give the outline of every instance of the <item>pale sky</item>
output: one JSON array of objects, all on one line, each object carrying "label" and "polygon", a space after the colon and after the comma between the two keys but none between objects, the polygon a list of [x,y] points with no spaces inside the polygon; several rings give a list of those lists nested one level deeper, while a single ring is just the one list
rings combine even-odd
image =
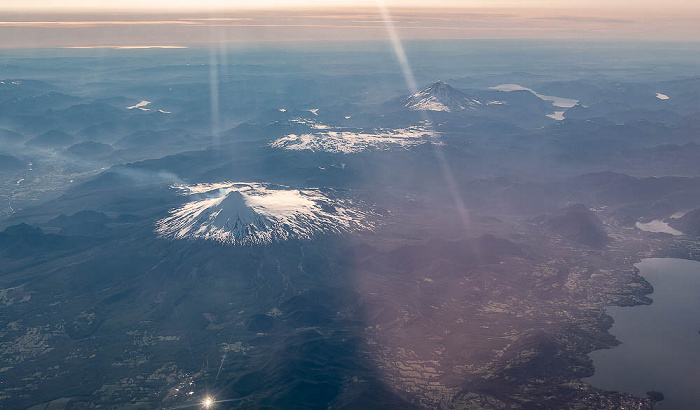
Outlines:
[{"label": "pale sky", "polygon": [[[212,0],[12,0],[0,0],[0,10],[64,11],[80,9],[93,10],[166,10],[175,11],[179,10],[281,8],[321,8],[344,7],[369,7],[376,6],[380,0]],[[617,10],[663,12],[689,10],[700,11],[700,0],[667,0],[663,1],[653,0],[428,0],[384,0],[388,7],[473,8],[547,8]]]},{"label": "pale sky", "polygon": [[[405,39],[472,39],[495,38],[664,40],[700,41],[700,0],[652,0],[488,0],[362,0],[355,2],[344,0],[31,0],[0,0],[0,48],[45,47],[98,47],[115,46],[142,47],[146,46],[183,47],[212,42],[242,43],[295,41],[380,40],[387,37],[386,22],[378,6],[385,1],[398,34]],[[432,7],[419,9],[414,7],[427,4]]]}]

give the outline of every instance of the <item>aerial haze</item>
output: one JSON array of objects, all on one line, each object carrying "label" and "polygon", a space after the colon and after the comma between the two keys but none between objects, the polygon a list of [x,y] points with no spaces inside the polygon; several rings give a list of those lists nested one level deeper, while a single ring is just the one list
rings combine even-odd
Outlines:
[{"label": "aerial haze", "polygon": [[700,33],[695,2],[511,1],[362,2],[266,1],[253,3],[175,1],[171,2],[30,1],[0,5],[0,408],[59,409],[117,408],[208,409],[694,409],[700,319],[694,310],[700,267]]}]

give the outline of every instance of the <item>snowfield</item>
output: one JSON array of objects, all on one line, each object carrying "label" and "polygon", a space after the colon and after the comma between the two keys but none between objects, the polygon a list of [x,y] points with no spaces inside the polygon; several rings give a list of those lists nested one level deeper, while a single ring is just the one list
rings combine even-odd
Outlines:
[{"label": "snowfield", "polygon": [[341,197],[334,191],[323,191],[319,189],[294,189],[289,187],[247,182],[224,182],[213,184],[181,185],[172,186],[192,200],[171,211],[169,216],[158,221],[155,230],[162,237],[176,239],[205,239],[233,245],[267,244],[293,239],[310,239],[317,235],[348,232],[372,229],[374,225],[371,221],[372,212],[365,210],[360,202]]},{"label": "snowfield", "polygon": [[307,125],[311,128],[318,131],[304,134],[289,134],[270,143],[270,147],[288,150],[308,150],[313,152],[350,153],[357,153],[368,149],[387,150],[400,148],[404,149],[430,142],[435,142],[439,134],[425,126],[416,126],[398,129],[374,129],[370,131],[356,131],[319,124]]}]

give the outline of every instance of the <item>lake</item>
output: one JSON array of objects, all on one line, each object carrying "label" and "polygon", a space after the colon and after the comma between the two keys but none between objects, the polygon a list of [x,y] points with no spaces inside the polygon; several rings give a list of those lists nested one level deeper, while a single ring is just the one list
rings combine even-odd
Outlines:
[{"label": "lake", "polygon": [[655,390],[663,393],[665,398],[656,408],[669,410],[700,409],[700,262],[675,259],[654,258],[644,260],[636,265],[643,277],[653,285],[654,291],[650,296],[653,300],[652,305],[629,307],[609,307],[606,312],[614,318],[614,324],[610,331],[622,344],[616,347],[591,353],[595,368],[595,375],[585,381],[601,389],[622,391],[645,396],[647,391]]},{"label": "lake", "polygon": [[645,223],[637,222],[636,225],[637,228],[644,231],[658,233],[667,233],[673,235],[683,235],[683,232],[680,231],[669,226],[668,223],[661,220],[655,220]]}]

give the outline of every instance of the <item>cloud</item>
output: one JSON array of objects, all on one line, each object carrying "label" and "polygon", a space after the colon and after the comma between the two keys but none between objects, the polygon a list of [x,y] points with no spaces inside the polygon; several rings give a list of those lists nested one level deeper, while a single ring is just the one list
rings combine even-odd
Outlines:
[{"label": "cloud", "polygon": [[126,50],[131,49],[187,49],[187,46],[165,45],[137,45],[133,46],[125,45],[107,45],[105,46],[65,46],[59,48],[70,49],[122,49]]},{"label": "cloud", "polygon": [[537,17],[534,19],[541,20],[549,20],[569,22],[580,23],[635,23],[636,21],[631,19],[611,18],[602,17],[582,16],[548,16],[546,17]]}]

